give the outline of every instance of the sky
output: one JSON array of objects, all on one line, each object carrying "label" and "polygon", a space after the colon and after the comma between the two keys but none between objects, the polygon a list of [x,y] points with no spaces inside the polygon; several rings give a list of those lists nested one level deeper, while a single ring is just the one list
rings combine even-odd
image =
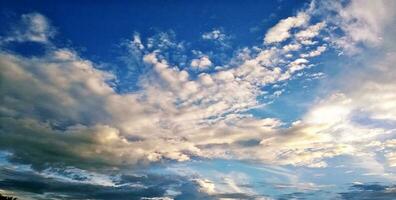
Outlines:
[{"label": "sky", "polygon": [[151,200],[237,199],[270,200],[303,199],[311,200],[396,199],[396,60],[396,2],[391,0],[351,0],[329,1],[322,0],[232,1],[170,1],[35,1],[0,1],[0,194],[25,199],[128,199]]}]

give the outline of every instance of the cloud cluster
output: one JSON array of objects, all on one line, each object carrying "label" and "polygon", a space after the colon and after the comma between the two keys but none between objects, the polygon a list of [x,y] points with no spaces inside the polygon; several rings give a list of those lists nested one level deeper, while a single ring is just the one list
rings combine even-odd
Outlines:
[{"label": "cloud cluster", "polygon": [[202,56],[201,58],[197,59],[193,59],[191,62],[191,67],[192,67],[199,70],[204,70],[211,66],[212,64],[211,60],[207,57],[209,56]]},{"label": "cloud cluster", "polygon": [[[212,72],[193,74],[189,70],[167,60],[164,50],[171,48],[183,48],[178,44],[173,43],[166,34],[160,34],[158,44],[154,38],[144,42],[137,34],[129,44],[133,58],[133,63],[140,64],[148,70],[138,78],[139,90],[120,94],[112,86],[118,77],[109,72],[99,70],[95,63],[80,57],[74,50],[52,47],[42,56],[28,58],[2,49],[0,53],[1,84],[0,93],[2,100],[0,111],[1,128],[0,133],[0,148],[12,153],[12,160],[31,164],[39,169],[54,164],[83,168],[122,167],[167,160],[186,161],[195,157],[208,158],[230,158],[256,160],[273,164],[318,167],[326,167],[324,159],[364,151],[359,146],[388,132],[383,128],[368,127],[352,120],[356,112],[368,112],[370,119],[395,120],[394,82],[379,82],[375,80],[366,83],[354,92],[335,93],[312,107],[302,119],[288,127],[282,127],[282,120],[271,118],[258,118],[245,111],[263,105],[257,98],[269,94],[262,88],[291,81],[297,72],[312,67],[310,58],[318,56],[328,49],[326,44],[314,45],[326,41],[318,39],[320,32],[327,27],[327,22],[310,23],[310,11],[300,11],[297,16],[283,19],[267,32],[264,39],[266,46],[248,49],[239,63],[217,68]],[[22,15],[22,21],[28,23],[26,28],[13,32],[5,41],[21,42],[26,40],[44,42],[52,37],[52,30],[45,18],[38,14]],[[191,62],[192,68],[205,69],[213,64],[208,57],[203,56]],[[218,39],[222,34],[213,31],[206,39]],[[390,164],[394,162],[394,154],[388,154]],[[197,182],[201,185],[207,185],[206,181]],[[294,34],[290,29],[299,29]],[[386,102],[376,103],[379,99]]]},{"label": "cloud cluster", "polygon": [[222,31],[218,29],[214,29],[213,31],[204,33],[202,36],[202,39],[207,40],[216,40],[223,41],[227,39],[227,37]]}]

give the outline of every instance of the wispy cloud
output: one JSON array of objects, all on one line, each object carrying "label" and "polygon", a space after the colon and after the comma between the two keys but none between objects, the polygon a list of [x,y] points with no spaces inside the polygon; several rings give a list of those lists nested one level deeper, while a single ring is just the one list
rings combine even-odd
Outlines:
[{"label": "wispy cloud", "polygon": [[8,35],[2,38],[2,43],[7,42],[28,42],[49,43],[50,38],[54,37],[56,31],[50,24],[47,18],[39,13],[31,13],[22,15],[20,21],[15,24],[11,29]]}]

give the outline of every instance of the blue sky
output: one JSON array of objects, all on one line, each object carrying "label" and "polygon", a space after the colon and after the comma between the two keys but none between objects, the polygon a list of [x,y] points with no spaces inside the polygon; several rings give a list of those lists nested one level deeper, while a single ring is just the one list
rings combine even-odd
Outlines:
[{"label": "blue sky", "polygon": [[1,70],[0,95],[0,194],[26,199],[310,199],[395,199],[396,161],[396,80],[394,67],[396,34],[395,23],[396,3],[389,1],[314,1],[128,1],[86,1],[81,3],[66,1],[21,1],[3,2],[0,11],[0,64]]}]

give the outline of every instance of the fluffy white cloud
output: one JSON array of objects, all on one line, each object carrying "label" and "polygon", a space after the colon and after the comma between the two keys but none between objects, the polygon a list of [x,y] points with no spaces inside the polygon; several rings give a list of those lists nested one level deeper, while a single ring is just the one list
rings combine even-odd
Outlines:
[{"label": "fluffy white cloud", "polygon": [[300,27],[307,24],[309,20],[310,16],[304,12],[300,12],[294,17],[289,17],[278,22],[275,26],[270,29],[269,29],[264,38],[264,43],[269,44],[279,42],[281,42],[291,37],[290,30],[290,29],[298,27]]},{"label": "fluffy white cloud", "polygon": [[[96,69],[93,62],[80,58],[75,52],[65,49],[53,49],[42,57],[27,58],[1,51],[2,84],[1,94],[5,98],[0,110],[5,126],[1,135],[10,142],[2,144],[3,149],[13,152],[15,157],[23,157],[23,160],[40,166],[46,158],[50,162],[60,162],[81,167],[87,167],[91,164],[120,166],[140,164],[167,159],[182,161],[189,160],[191,156],[212,157],[227,157],[236,155],[237,149],[230,151],[228,147],[240,142],[252,140],[260,141],[263,136],[277,128],[281,123],[275,119],[259,119],[240,113],[259,104],[255,98],[261,94],[260,87],[281,81],[282,69],[273,66],[277,64],[278,50],[263,50],[253,57],[244,61],[241,65],[211,74],[201,73],[197,79],[192,79],[188,72],[172,66],[157,53],[147,53],[141,58],[151,71],[141,77],[141,91],[133,93],[117,94],[107,82],[115,78],[112,74]],[[139,37],[135,35],[132,43],[142,51],[145,49]],[[68,159],[60,160],[45,152],[54,152],[59,155],[65,155]],[[211,151],[216,145],[224,146],[218,151]],[[13,149],[20,144],[25,144],[27,148]],[[203,58],[199,64],[205,65],[209,62]],[[46,140],[36,140],[39,135]],[[73,148],[67,147],[71,141]],[[19,133],[9,135],[13,132]]]},{"label": "fluffy white cloud", "polygon": [[294,51],[296,51],[300,49],[301,47],[301,45],[297,43],[295,44],[289,44],[284,46],[283,49],[285,52]]},{"label": "fluffy white cloud", "polygon": [[211,60],[207,57],[209,56],[203,56],[198,59],[194,59],[191,61],[191,65],[192,67],[200,70],[204,70],[211,66],[212,64]]},{"label": "fluffy white cloud", "polygon": [[[115,78],[112,74],[96,69],[94,63],[81,58],[73,51],[66,49],[55,49],[49,51],[42,57],[29,58],[4,52],[0,55],[2,83],[1,94],[4,98],[0,111],[4,126],[1,135],[7,143],[2,143],[2,148],[10,151],[17,157],[36,165],[44,164],[46,159],[50,162],[61,163],[78,166],[83,168],[93,164],[108,166],[123,166],[156,162],[162,159],[182,161],[189,160],[191,156],[212,157],[228,157],[235,154],[238,150],[229,151],[227,147],[242,141],[255,140],[259,141],[263,136],[277,128],[281,123],[275,119],[258,119],[240,113],[259,104],[255,98],[261,94],[260,87],[277,82],[282,74],[281,69],[270,67],[277,55],[275,50],[263,51],[251,59],[234,68],[219,71],[212,74],[201,73],[197,79],[192,79],[187,71],[181,70],[170,65],[156,53],[148,53],[142,59],[152,71],[140,77],[142,90],[134,93],[117,94],[108,82]],[[215,145],[225,145],[220,151],[209,153]],[[54,152],[58,155],[63,155],[69,159],[57,159],[47,152]],[[19,148],[23,144],[27,148]],[[46,138],[45,140],[33,138]],[[70,145],[74,148],[65,147]]]},{"label": "fluffy white cloud", "polygon": [[318,46],[315,50],[308,52],[309,53],[300,54],[300,57],[304,58],[311,57],[315,57],[321,55],[325,50],[326,52],[327,47],[323,45],[322,46]]},{"label": "fluffy white cloud", "polygon": [[302,70],[303,69],[307,66],[306,64],[310,62],[306,59],[302,58],[299,58],[295,60],[289,64],[289,70],[292,74],[293,73],[296,71]]},{"label": "fluffy white cloud", "polygon": [[[29,150],[30,154],[23,153],[32,163],[41,164],[33,159],[40,160],[46,158],[45,150],[57,152],[61,155],[70,155],[69,162],[75,164],[80,160],[85,160],[88,164],[91,158],[101,160],[99,163],[111,165],[125,165],[148,161],[156,161],[161,158],[165,158],[183,161],[190,158],[178,148],[182,146],[183,152],[191,147],[193,151],[200,150],[188,144],[183,145],[183,140],[166,136],[169,131],[161,130],[160,120],[162,113],[156,114],[154,106],[147,103],[138,103],[143,96],[138,94],[118,95],[113,90],[106,82],[112,76],[93,68],[92,63],[81,59],[76,55],[63,49],[41,59],[29,59],[2,53],[1,58],[2,77],[3,83],[1,92],[4,100],[0,110],[4,126],[2,132],[3,141],[10,141],[6,144],[2,144],[2,147],[14,152],[17,157],[24,151],[16,151],[9,144],[26,144],[31,147],[37,147],[35,151]],[[179,145],[169,146],[172,150],[161,147],[165,144],[175,143]],[[70,142],[72,142],[75,148],[63,147]],[[41,139],[40,135],[47,140],[25,139],[31,137]],[[34,153],[44,153],[40,157]],[[83,141],[87,141],[89,145],[84,145]],[[62,141],[61,145],[57,143]]]},{"label": "fluffy white cloud", "polygon": [[[396,120],[394,113],[395,109],[393,108],[396,102],[396,96],[390,91],[395,91],[395,81],[396,79],[393,67],[394,59],[393,54],[389,54],[374,64],[370,71],[377,76],[366,75],[362,77],[357,76],[349,82],[353,83],[353,87],[346,89],[341,93],[337,92],[322,100],[310,108],[310,109],[301,120],[296,122],[282,134],[264,138],[261,142],[262,147],[260,151],[256,149],[251,152],[259,152],[264,155],[274,155],[274,159],[283,164],[303,165],[313,167],[322,167],[326,166],[324,159],[330,157],[341,155],[363,155],[366,159],[365,163],[360,163],[359,167],[364,167],[369,165],[384,166],[376,161],[376,154],[383,154],[388,160],[388,166],[394,167],[394,139],[395,135],[394,126],[382,126],[377,124],[381,122],[393,124]],[[376,174],[385,175],[384,170]],[[364,118],[363,122],[355,118]],[[376,170],[377,167],[375,167],[369,170]],[[268,159],[268,157],[261,159]]]},{"label": "fluffy white cloud", "polygon": [[[196,81],[190,80],[188,73],[171,67],[164,61],[157,58],[156,54],[149,54],[144,57],[146,63],[153,66],[153,73],[144,79],[149,82],[143,83],[144,90],[138,93],[119,95],[105,82],[113,78],[111,74],[95,69],[90,61],[82,59],[73,52],[66,49],[58,49],[41,58],[27,58],[2,52],[0,59],[2,72],[2,88],[1,93],[4,99],[0,110],[4,126],[1,135],[7,143],[2,143],[2,148],[13,152],[16,157],[24,156],[24,160],[36,164],[44,163],[45,158],[55,163],[65,161],[54,158],[46,151],[69,157],[66,164],[83,166],[88,163],[118,166],[157,161],[161,159],[169,159],[181,161],[189,160],[190,155],[207,157],[200,152],[204,145],[230,143],[243,139],[256,138],[262,133],[254,134],[248,131],[249,128],[256,129],[256,123],[262,124],[261,130],[270,130],[279,122],[268,120],[259,120],[246,116],[226,117],[225,113],[234,112],[255,105],[255,94],[251,93],[252,85],[248,82],[237,82],[232,71],[223,71],[213,75],[203,74]],[[242,121],[241,117],[251,123],[230,125],[230,120]],[[16,148],[20,143],[32,149]],[[70,142],[74,143],[72,148],[65,147]],[[247,128],[242,133],[242,127]],[[32,138],[47,138],[42,140]],[[22,153],[26,150],[31,153]]]},{"label": "fluffy white cloud", "polygon": [[320,30],[324,27],[325,27],[325,23],[324,22],[320,22],[318,23],[310,26],[304,30],[302,30],[295,34],[295,37],[299,40],[307,40],[315,37],[319,35]]},{"label": "fluffy white cloud", "polygon": [[[14,158],[37,165],[45,163],[62,163],[83,168],[94,165],[115,166],[126,166],[166,160],[185,161],[195,156],[207,158],[223,158],[252,159],[274,164],[319,167],[326,167],[325,159],[336,156],[364,152],[359,146],[388,132],[384,129],[367,127],[352,120],[355,112],[364,111],[369,113],[369,119],[394,120],[396,115],[393,93],[394,89],[391,75],[382,82],[374,79],[362,85],[354,92],[337,93],[313,106],[303,118],[289,127],[282,127],[281,120],[270,118],[260,119],[244,112],[250,109],[263,104],[256,99],[261,95],[265,95],[264,87],[285,82],[297,72],[309,67],[310,57],[318,56],[327,49],[323,44],[315,50],[301,47],[304,41],[315,38],[324,25],[320,23],[298,31],[294,40],[281,47],[273,46],[251,49],[256,53],[248,53],[236,64],[218,69],[211,73],[200,73],[193,77],[188,71],[168,62],[161,53],[169,47],[179,47],[162,34],[158,46],[153,39],[144,44],[136,34],[131,43],[134,53],[138,52],[134,58],[147,68],[147,72],[139,76],[139,90],[132,92],[119,94],[108,84],[116,78],[113,74],[95,68],[95,63],[82,58],[76,53],[68,49],[50,48],[44,56],[29,58],[3,51],[0,52],[0,63],[2,83],[0,93],[3,98],[0,113],[2,123],[1,148],[13,152]],[[307,26],[310,17],[306,12],[300,12],[297,16],[284,19],[268,31],[264,40],[267,45],[284,41],[292,36],[290,29]],[[209,58],[204,56],[191,62],[192,67],[205,68],[211,65]],[[301,57],[286,56],[293,51],[299,51]],[[203,182],[209,190],[213,190],[210,184]],[[53,155],[62,155],[65,160]],[[378,98],[385,102],[378,103]],[[233,182],[227,179],[230,186]],[[390,67],[382,67],[388,71]]]},{"label": "fluffy white cloud", "polygon": [[[227,146],[228,152],[234,152],[234,158],[246,159],[253,158],[266,162],[284,165],[306,166],[315,168],[329,166],[325,159],[342,155],[356,158],[356,167],[367,169],[380,176],[393,177],[386,172],[385,166],[394,167],[394,139],[395,135],[394,126],[379,126],[378,122],[394,124],[396,120],[393,107],[396,101],[393,94],[396,77],[393,69],[394,57],[392,53],[381,59],[381,61],[374,63],[370,73],[376,73],[376,77],[369,75],[352,79],[353,87],[346,89],[342,92],[336,92],[312,106],[300,121],[295,121],[291,127],[266,131],[258,145],[246,146],[241,143]],[[221,155],[224,145],[220,145],[213,148],[204,154]],[[385,156],[387,163],[378,163],[376,154]],[[363,122],[356,118],[366,118]],[[301,60],[296,63],[306,62]],[[254,143],[255,140],[248,140]],[[374,119],[374,123],[369,121]]]}]

